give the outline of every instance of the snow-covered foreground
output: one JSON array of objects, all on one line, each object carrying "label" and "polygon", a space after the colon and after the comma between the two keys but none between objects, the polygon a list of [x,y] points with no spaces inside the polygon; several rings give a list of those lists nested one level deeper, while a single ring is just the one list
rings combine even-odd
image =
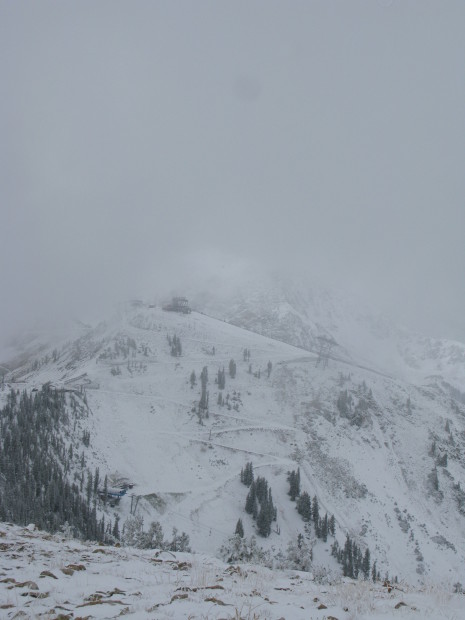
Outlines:
[{"label": "snow-covered foreground", "polygon": [[465,618],[465,596],[433,588],[412,589],[402,585],[392,588],[368,582],[347,581],[331,586],[323,586],[313,582],[311,574],[294,571],[281,572],[250,565],[227,565],[216,559],[202,555],[139,550],[121,547],[105,547],[54,536],[38,531],[32,526],[22,528],[2,523],[0,527],[0,618],[112,618],[123,615],[139,618],[173,619],[182,618],[216,619],[223,618],[309,620],[392,618],[455,619]]}]

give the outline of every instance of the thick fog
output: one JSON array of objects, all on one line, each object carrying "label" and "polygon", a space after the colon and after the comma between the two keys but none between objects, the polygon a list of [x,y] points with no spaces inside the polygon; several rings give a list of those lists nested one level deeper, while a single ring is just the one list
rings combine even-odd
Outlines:
[{"label": "thick fog", "polygon": [[403,322],[435,335],[465,339],[465,289],[462,271],[465,264],[465,79],[464,0],[295,0],[193,1],[183,0],[16,1],[0,0],[0,176],[1,198],[0,241],[0,340],[38,319],[56,320],[64,314],[85,315],[125,297],[148,297],[181,285],[207,269],[226,274],[249,263],[296,272],[308,272],[334,287],[342,287]]}]

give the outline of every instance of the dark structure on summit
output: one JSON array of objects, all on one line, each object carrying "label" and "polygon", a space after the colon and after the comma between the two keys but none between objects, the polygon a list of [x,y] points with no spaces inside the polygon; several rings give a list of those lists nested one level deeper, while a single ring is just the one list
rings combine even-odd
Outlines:
[{"label": "dark structure on summit", "polygon": [[172,302],[163,306],[163,310],[168,311],[172,311],[181,313],[185,314],[189,314],[191,312],[191,308],[189,306],[187,298],[183,297],[173,297]]}]

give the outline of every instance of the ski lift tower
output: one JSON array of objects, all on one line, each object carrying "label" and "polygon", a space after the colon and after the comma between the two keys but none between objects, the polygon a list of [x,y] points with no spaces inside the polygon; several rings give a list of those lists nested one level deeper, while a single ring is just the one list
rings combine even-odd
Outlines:
[{"label": "ski lift tower", "polygon": [[316,367],[321,366],[323,369],[327,367],[330,354],[332,349],[337,343],[332,337],[322,336],[318,336],[317,340],[319,344],[318,352],[318,356],[316,362]]}]

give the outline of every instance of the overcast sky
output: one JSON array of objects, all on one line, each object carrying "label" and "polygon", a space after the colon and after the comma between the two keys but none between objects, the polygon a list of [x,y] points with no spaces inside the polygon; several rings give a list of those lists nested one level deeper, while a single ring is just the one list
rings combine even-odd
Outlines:
[{"label": "overcast sky", "polygon": [[158,1],[126,0],[22,1],[0,0],[0,177],[1,199],[0,242],[0,338],[34,316],[53,315],[71,307],[76,312],[125,296],[145,296],[194,274],[199,265],[250,261],[310,272],[334,286],[344,285],[400,319],[433,334],[465,338],[465,36],[465,2],[461,0],[310,0]]}]

